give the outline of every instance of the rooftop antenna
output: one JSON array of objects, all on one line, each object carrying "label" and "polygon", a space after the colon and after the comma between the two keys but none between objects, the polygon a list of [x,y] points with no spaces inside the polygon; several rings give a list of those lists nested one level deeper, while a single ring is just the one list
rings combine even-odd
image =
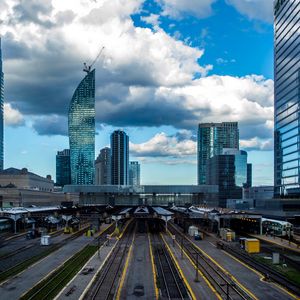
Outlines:
[{"label": "rooftop antenna", "polygon": [[105,47],[103,46],[100,50],[93,62],[92,62],[90,66],[87,66],[87,65],[85,62],[84,65],[83,71],[87,73],[88,73],[92,70],[91,69],[101,55]]}]

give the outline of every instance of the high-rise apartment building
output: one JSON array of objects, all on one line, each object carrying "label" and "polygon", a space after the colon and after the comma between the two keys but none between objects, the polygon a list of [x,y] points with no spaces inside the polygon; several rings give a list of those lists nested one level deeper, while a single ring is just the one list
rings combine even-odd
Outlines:
[{"label": "high-rise apartment building", "polygon": [[4,120],[3,115],[4,97],[4,77],[2,61],[1,39],[1,37],[0,36],[0,170],[3,170],[4,166]]},{"label": "high-rise apartment building", "polygon": [[130,161],[129,168],[129,185],[139,186],[140,184],[140,165],[138,161]]},{"label": "high-rise apartment building", "polygon": [[275,33],[274,42],[274,63],[275,89],[274,118],[275,122],[274,145],[274,192],[275,196],[291,195],[300,194],[300,123],[299,114],[300,92],[300,33],[299,29],[300,19],[300,4],[298,0],[277,0],[274,4],[274,10],[275,20],[274,29]]},{"label": "high-rise apartment building", "polygon": [[106,148],[101,149],[99,154],[95,162],[95,184],[98,185],[110,185],[111,183],[111,149],[108,147],[104,147]]},{"label": "high-rise apartment building", "polygon": [[238,122],[224,122],[222,123],[203,123],[199,124],[198,129],[197,147],[198,169],[198,185],[206,184],[206,168],[207,160],[213,156],[222,154],[223,148],[232,148],[239,149],[239,137]]},{"label": "high-rise apartment building", "polygon": [[87,74],[78,86],[73,95],[69,109],[69,123],[68,121],[69,131],[70,154],[71,170],[71,183],[75,185],[86,185],[93,184],[94,179],[95,141],[95,70],[86,70]]},{"label": "high-rise apartment building", "polygon": [[247,188],[252,187],[252,165],[251,163],[247,163],[247,180],[245,188],[246,186]]},{"label": "high-rise apartment building", "polygon": [[71,178],[70,159],[70,151],[69,149],[65,149],[62,151],[58,151],[56,157],[56,185],[61,186],[71,184]]},{"label": "high-rise apartment building", "polygon": [[111,183],[114,185],[128,185],[129,173],[129,138],[126,133],[122,130],[115,130],[111,135],[111,154],[112,152],[111,159],[112,157],[111,164],[112,165],[111,172]]}]

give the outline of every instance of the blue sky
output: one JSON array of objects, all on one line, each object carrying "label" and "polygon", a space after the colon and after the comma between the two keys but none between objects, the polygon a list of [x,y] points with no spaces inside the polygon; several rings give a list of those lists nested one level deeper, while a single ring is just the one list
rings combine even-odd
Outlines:
[{"label": "blue sky", "polygon": [[68,147],[67,128],[68,104],[77,85],[83,77],[82,62],[91,62],[101,47],[105,46],[104,52],[96,64],[96,117],[97,121],[96,154],[103,147],[109,145],[109,136],[114,129],[123,128],[130,137],[131,158],[141,161],[142,184],[196,184],[196,131],[198,122],[239,121],[240,127],[241,149],[248,150],[248,161],[253,163],[253,181],[255,185],[273,184],[273,32],[271,0],[129,0],[78,0],[72,1],[6,0],[0,4],[0,17],[5,79],[5,167],[24,167],[43,176],[50,174],[55,177],[55,152]]}]

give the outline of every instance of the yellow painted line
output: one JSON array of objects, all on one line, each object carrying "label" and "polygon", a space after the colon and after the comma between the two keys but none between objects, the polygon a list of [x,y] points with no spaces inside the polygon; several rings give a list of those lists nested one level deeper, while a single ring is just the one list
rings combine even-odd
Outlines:
[{"label": "yellow painted line", "polygon": [[159,298],[159,292],[156,282],[156,275],[157,277],[154,263],[153,251],[152,250],[151,240],[149,232],[148,233],[149,246],[150,252],[150,256],[152,269],[154,285],[155,293],[155,299],[158,300]]},{"label": "yellow painted line", "polygon": [[[222,298],[218,291],[214,288],[206,277],[198,267],[198,272],[203,279],[205,281],[207,285],[219,300],[222,300]],[[184,254],[188,259],[194,268],[196,269],[196,266],[192,259],[190,257],[177,241],[175,239],[175,242],[179,248],[180,249],[182,250]],[[169,231],[168,230],[169,235],[171,235]]]},{"label": "yellow painted line", "polygon": [[173,260],[186,286],[192,298],[192,300],[196,300],[197,299],[194,293],[185,276],[176,259],[169,246],[166,242],[162,234],[160,234],[166,246],[168,251],[172,257]]},{"label": "yellow painted line", "polygon": [[127,223],[121,234],[118,236],[118,239],[121,239],[124,233],[129,225],[132,221],[134,219],[130,219]]},{"label": "yellow painted line", "polygon": [[133,238],[133,239],[127,255],[126,261],[124,267],[120,281],[117,292],[116,299],[116,300],[120,300],[121,293],[125,280],[127,272],[128,266],[129,266],[129,262],[131,258],[132,251],[135,238],[135,232]]},{"label": "yellow painted line", "polygon": [[228,271],[223,267],[219,264],[210,256],[195,244],[190,238],[186,237],[200,252],[210,260],[226,274],[242,289],[248,293],[253,299],[258,300],[259,300],[255,295],[242,284]]}]

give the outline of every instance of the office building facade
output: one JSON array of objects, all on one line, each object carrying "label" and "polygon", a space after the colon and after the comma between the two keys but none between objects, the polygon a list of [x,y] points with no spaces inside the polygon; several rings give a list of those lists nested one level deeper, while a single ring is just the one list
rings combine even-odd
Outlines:
[{"label": "office building facade", "polygon": [[198,172],[198,185],[206,184],[206,166],[208,159],[216,155],[221,155],[224,148],[232,148],[239,149],[239,137],[238,122],[224,122],[222,123],[203,123],[199,124],[198,129],[197,146]]},{"label": "office building facade", "polygon": [[274,116],[275,126],[274,139],[274,193],[275,197],[282,196],[300,195],[300,126],[299,122],[300,82],[300,33],[299,29],[300,19],[300,5],[299,1],[285,0],[277,0],[274,4],[274,10],[275,20],[274,29],[275,33],[274,42],[274,54],[275,52],[274,63],[275,89]]},{"label": "office building facade", "polygon": [[110,185],[111,183],[111,149],[108,147],[104,147],[106,148],[101,149],[99,154],[95,162],[95,184],[98,185]]},{"label": "office building facade", "polygon": [[71,177],[70,158],[70,151],[69,149],[65,149],[62,151],[58,151],[56,157],[56,185],[58,186],[62,186],[66,185],[71,184]]},{"label": "office building facade", "polygon": [[95,154],[95,70],[91,71],[87,71],[87,75],[85,77],[80,83],[74,93],[69,108],[69,117],[68,121],[70,150],[71,176],[71,183],[79,185],[86,184],[94,184],[94,176],[95,170],[94,166]]},{"label": "office building facade", "polygon": [[246,188],[252,187],[252,165],[251,163],[247,163],[247,181],[245,187],[248,187]]},{"label": "office building facade", "polygon": [[4,166],[4,114],[3,110],[4,102],[4,77],[2,59],[1,40],[1,36],[0,39],[0,171],[3,170]]},{"label": "office building facade", "polygon": [[247,182],[247,152],[245,151],[234,149],[224,149],[223,154],[214,156],[210,158],[207,162],[207,176],[206,180],[208,185],[219,185],[219,207],[227,207],[227,199],[242,199],[243,193],[243,188]]},{"label": "office building facade", "polygon": [[115,130],[111,135],[111,185],[128,185],[129,179],[129,138],[127,134],[122,130]]},{"label": "office building facade", "polygon": [[138,186],[140,186],[140,165],[138,161],[130,161],[129,168],[129,185]]}]

